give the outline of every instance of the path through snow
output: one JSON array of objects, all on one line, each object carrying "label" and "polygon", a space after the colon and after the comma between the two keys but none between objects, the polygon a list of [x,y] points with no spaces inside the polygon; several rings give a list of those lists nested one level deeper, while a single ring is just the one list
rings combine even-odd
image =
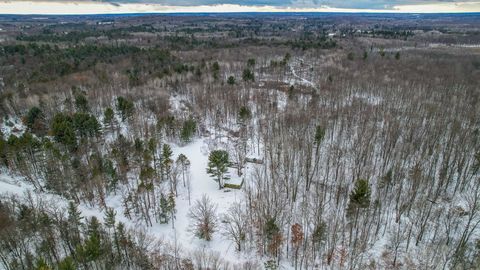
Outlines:
[{"label": "path through snow", "polygon": [[[290,64],[289,65],[290,69],[292,73],[292,75],[300,80],[302,84],[311,86],[313,88],[317,91],[318,91],[316,84],[315,84],[309,80],[306,79],[298,75],[295,70],[294,65]],[[299,61],[295,61],[295,64],[299,63],[297,62]],[[301,62],[304,62],[302,61],[304,60],[300,59]]]}]

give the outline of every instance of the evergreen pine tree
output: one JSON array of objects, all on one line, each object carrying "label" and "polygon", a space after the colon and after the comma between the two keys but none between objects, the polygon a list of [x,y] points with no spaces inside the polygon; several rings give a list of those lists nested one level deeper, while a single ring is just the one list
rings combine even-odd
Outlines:
[{"label": "evergreen pine tree", "polygon": [[134,111],[134,105],[132,101],[126,99],[126,98],[119,96],[121,97],[117,97],[117,101],[116,108],[120,113],[122,120],[123,121],[124,121],[132,116]]},{"label": "evergreen pine tree", "polygon": [[73,259],[71,259],[73,258],[69,256],[67,257],[66,257],[59,262],[58,266],[58,270],[76,270],[77,268]]},{"label": "evergreen pine tree", "polygon": [[87,262],[94,261],[101,258],[102,254],[101,239],[101,235],[100,228],[101,230],[101,225],[98,220],[94,215],[89,221],[87,225],[87,234],[88,238],[85,242],[84,249],[84,254]]},{"label": "evergreen pine tree", "polygon": [[77,111],[82,112],[87,112],[89,109],[88,105],[88,101],[86,97],[83,93],[80,92],[75,95],[75,106]]},{"label": "evergreen pine tree", "polygon": [[215,150],[210,153],[207,171],[210,175],[211,176],[216,178],[214,179],[218,182],[220,190],[224,187],[224,181],[228,179],[229,179],[229,177],[225,175],[227,173],[229,164],[229,156],[227,151],[223,150]]},{"label": "evergreen pine tree", "polygon": [[107,107],[104,112],[104,119],[103,121],[104,125],[108,126],[108,127],[112,128],[113,124],[114,116],[114,112],[112,108],[108,107]]},{"label": "evergreen pine tree", "polygon": [[47,127],[45,121],[45,116],[40,108],[36,107],[32,107],[27,113],[23,120],[24,124],[28,127],[29,131],[39,136],[44,136],[47,132]]},{"label": "evergreen pine tree", "polygon": [[238,120],[241,125],[245,125],[246,123],[251,117],[252,116],[251,112],[248,107],[242,106],[239,111],[238,118]]},{"label": "evergreen pine tree", "polygon": [[255,81],[254,74],[250,69],[244,69],[243,73],[242,74],[242,78],[245,82],[252,81],[252,82]]},{"label": "evergreen pine tree", "polygon": [[349,204],[347,210],[347,215],[351,216],[353,214],[357,215],[359,210],[364,209],[369,207],[370,203],[371,190],[369,185],[368,180],[362,179],[360,179],[355,182],[355,186],[353,190],[351,192],[349,196],[350,199]]},{"label": "evergreen pine tree", "polygon": [[190,164],[190,162],[187,157],[183,154],[179,154],[179,155],[176,161],[177,165],[178,166],[180,167],[182,175],[182,178],[183,186],[186,187],[186,174],[189,168]]},{"label": "evergreen pine tree", "polygon": [[230,85],[234,85],[235,83],[235,77],[233,76],[229,76],[227,80],[227,83]]},{"label": "evergreen pine tree", "polygon": [[52,121],[51,127],[52,133],[56,141],[65,145],[71,150],[76,149],[77,145],[77,140],[75,132],[75,128],[72,117],[63,113],[57,113],[54,117]]},{"label": "evergreen pine tree", "polygon": [[78,209],[76,204],[70,200],[68,208],[68,220],[69,228],[68,228],[73,238],[74,239],[72,239],[74,247],[76,245],[80,242],[80,230],[81,226],[83,226],[81,213]]},{"label": "evergreen pine tree", "polygon": [[105,216],[104,220],[105,226],[109,229],[111,229],[115,227],[115,220],[116,212],[113,208],[107,207],[105,211]]},{"label": "evergreen pine tree", "polygon": [[192,138],[196,131],[196,124],[195,120],[191,117],[183,123],[182,129],[180,134],[181,140],[185,143],[186,143],[190,142]]},{"label": "evergreen pine tree", "polygon": [[169,204],[167,199],[163,193],[162,192],[160,199],[160,205],[159,203],[160,209],[159,218],[159,222],[164,224],[169,222]]},{"label": "evergreen pine tree", "polygon": [[43,258],[39,258],[36,263],[35,269],[38,270],[50,270],[52,269]]},{"label": "evergreen pine tree", "polygon": [[163,180],[170,180],[169,177],[170,179],[171,168],[173,161],[171,158],[173,153],[169,144],[163,144],[162,151],[162,159],[161,163],[162,175]]}]

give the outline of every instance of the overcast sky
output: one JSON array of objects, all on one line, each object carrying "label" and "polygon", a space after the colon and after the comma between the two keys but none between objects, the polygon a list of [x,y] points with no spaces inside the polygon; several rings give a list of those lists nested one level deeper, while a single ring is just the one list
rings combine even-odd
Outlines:
[{"label": "overcast sky", "polygon": [[458,1],[446,0],[332,0],[106,0],[102,1],[80,0],[69,1],[65,0],[21,0],[0,0],[0,14],[88,14],[111,13],[132,13],[155,12],[161,13],[172,12],[270,12],[318,12],[411,12],[480,12],[480,0],[462,0]]}]

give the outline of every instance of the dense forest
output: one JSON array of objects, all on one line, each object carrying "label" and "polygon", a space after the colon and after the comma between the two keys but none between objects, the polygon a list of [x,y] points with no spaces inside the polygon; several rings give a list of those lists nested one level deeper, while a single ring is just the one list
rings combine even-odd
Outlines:
[{"label": "dense forest", "polygon": [[0,164],[0,269],[421,269],[480,269],[480,30],[477,15],[466,16],[432,15],[412,16],[272,15],[265,14],[254,17],[247,15],[201,16],[120,16],[50,17],[39,20],[29,17],[0,17]]}]

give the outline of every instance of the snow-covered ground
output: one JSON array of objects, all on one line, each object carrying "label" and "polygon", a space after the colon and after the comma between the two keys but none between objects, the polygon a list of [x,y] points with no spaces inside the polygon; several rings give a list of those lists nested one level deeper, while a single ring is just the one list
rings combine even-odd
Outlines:
[{"label": "snow-covered ground", "polygon": [[304,63],[303,59],[294,59],[289,65],[290,70],[293,76],[293,77],[285,82],[291,85],[299,84],[302,85],[309,86],[318,91],[317,85],[311,81],[300,75],[298,75],[298,73],[305,74],[309,74],[308,69],[312,68],[312,66],[304,64]]},{"label": "snow-covered ground", "polygon": [[[167,224],[158,224],[154,223],[152,227],[147,227],[140,221],[129,220],[124,215],[121,192],[117,192],[117,195],[111,195],[106,198],[106,206],[115,209],[117,220],[123,222],[129,227],[138,229],[143,227],[146,232],[157,239],[167,241],[181,250],[188,253],[200,250],[210,253],[217,253],[222,260],[234,263],[241,263],[247,260],[251,261],[255,259],[255,254],[241,253],[236,252],[234,244],[231,240],[227,239],[220,233],[220,229],[213,235],[213,239],[209,242],[198,238],[192,233],[189,227],[190,222],[188,214],[192,205],[205,194],[217,205],[217,212],[220,226],[222,216],[234,202],[240,202],[243,198],[243,190],[226,189],[218,190],[218,184],[206,172],[208,160],[208,155],[213,145],[210,138],[199,138],[184,146],[172,145],[173,156],[175,160],[181,153],[187,156],[190,161],[191,183],[191,205],[189,202],[187,189],[183,188],[183,184],[179,183],[178,197],[176,199],[176,213],[173,227],[171,221]],[[37,191],[21,177],[10,175],[5,171],[0,174],[0,194],[5,195],[9,194],[21,196],[27,191],[49,200],[53,199],[61,205],[66,206],[68,201],[60,196]],[[80,204],[79,209],[85,217],[95,216],[103,221],[104,215],[103,211],[98,205],[93,207],[86,204]],[[231,169],[232,180],[226,182],[238,183],[242,180]],[[245,177],[253,165],[249,164],[246,169]]]},{"label": "snow-covered ground", "polygon": [[19,177],[12,176],[7,174],[7,172],[2,172],[0,175],[0,192],[4,195],[16,195],[20,196],[20,195],[24,194],[24,192],[29,190],[33,190],[32,186],[29,185],[23,182],[21,178]]},{"label": "snow-covered ground", "polygon": [[[179,246],[183,249],[192,251],[198,249],[206,249],[219,253],[224,260],[235,262],[240,262],[243,256],[235,252],[233,242],[225,238],[218,232],[214,234],[213,239],[209,242],[199,239],[193,235],[189,228],[190,223],[188,213],[191,206],[189,204],[187,189],[180,189],[176,202],[176,209],[175,228],[172,228],[172,224],[154,225],[149,231],[154,235],[165,238],[173,243],[177,241]],[[175,158],[181,153],[187,156],[191,163],[190,167],[191,175],[191,201],[192,205],[205,194],[217,205],[217,212],[220,220],[223,213],[235,202],[240,201],[243,197],[242,191],[238,190],[219,190],[218,185],[206,172],[209,150],[203,139],[198,139],[193,142],[183,147],[174,147],[173,150]]]},{"label": "snow-covered ground", "polygon": [[25,131],[25,127],[22,122],[20,118],[16,117],[10,117],[3,120],[1,126],[0,124],[0,129],[4,137],[7,138],[11,136],[9,135],[14,135],[18,137],[22,135]]},{"label": "snow-covered ground", "polygon": [[355,100],[361,101],[365,103],[373,106],[377,106],[381,104],[383,100],[383,98],[379,96],[376,96],[372,94],[369,94],[365,92],[360,92],[362,93],[357,92],[350,95],[346,97],[343,103],[343,106],[351,106]]}]

